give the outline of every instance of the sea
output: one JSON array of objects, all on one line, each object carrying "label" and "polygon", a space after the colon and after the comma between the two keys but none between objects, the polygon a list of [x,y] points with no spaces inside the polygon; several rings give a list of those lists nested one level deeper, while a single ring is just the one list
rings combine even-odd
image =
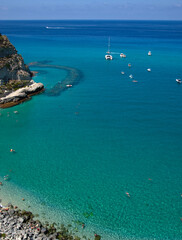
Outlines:
[{"label": "sea", "polygon": [[[0,109],[0,178],[4,185],[0,189],[0,196],[3,204],[10,202],[34,213],[43,221],[54,222],[58,226],[63,223],[76,235],[83,239],[94,239],[94,234],[100,235],[103,240],[131,239],[182,240],[182,84],[177,83],[176,79],[182,79],[182,21],[117,21],[79,20],[35,21],[0,21],[0,33],[6,34],[12,43],[23,57],[26,64],[37,62],[43,66],[30,65],[30,70],[38,72],[33,79],[37,82],[43,82],[47,91],[67,77],[67,71],[49,65],[62,66],[78,69],[81,74],[79,83],[56,95],[50,96],[45,93],[35,96],[29,101],[8,109]],[[110,37],[110,50],[113,57],[112,61],[104,60]],[[121,58],[120,53],[126,54],[126,58]],[[8,174],[8,181],[3,179]],[[84,222],[86,228],[81,228]],[[9,150],[14,149],[14,154]],[[150,50],[152,55],[148,56]]]}]

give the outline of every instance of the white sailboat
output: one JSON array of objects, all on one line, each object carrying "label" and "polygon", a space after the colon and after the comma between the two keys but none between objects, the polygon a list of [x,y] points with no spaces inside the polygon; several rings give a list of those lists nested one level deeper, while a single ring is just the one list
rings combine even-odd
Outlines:
[{"label": "white sailboat", "polygon": [[109,36],[108,45],[108,51],[106,53],[108,54],[105,55],[105,59],[108,60],[112,60],[113,58],[111,54],[110,53],[110,38]]}]

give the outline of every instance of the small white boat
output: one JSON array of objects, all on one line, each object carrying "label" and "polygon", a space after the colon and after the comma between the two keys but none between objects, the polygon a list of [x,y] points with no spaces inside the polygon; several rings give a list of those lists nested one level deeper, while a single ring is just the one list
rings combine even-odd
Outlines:
[{"label": "small white boat", "polygon": [[66,87],[72,87],[72,85],[66,85]]},{"label": "small white boat", "polygon": [[178,83],[181,83],[182,82],[181,79],[176,79],[177,84]]},{"label": "small white boat", "polygon": [[126,55],[123,53],[121,53],[120,56],[122,58],[126,58]]},{"label": "small white boat", "polygon": [[130,77],[128,78],[133,79],[133,75],[132,74],[128,76]]},{"label": "small white boat", "polygon": [[108,51],[106,53],[108,54],[105,55],[105,59],[108,60],[112,60],[113,58],[111,54],[110,53],[110,38],[109,36],[108,43]]},{"label": "small white boat", "polygon": [[152,54],[150,50],[148,53],[148,56],[151,56]]},{"label": "small white boat", "polygon": [[123,75],[126,73],[122,72],[120,73]]},{"label": "small white boat", "polygon": [[151,69],[149,68],[146,70],[149,72],[151,72]]}]

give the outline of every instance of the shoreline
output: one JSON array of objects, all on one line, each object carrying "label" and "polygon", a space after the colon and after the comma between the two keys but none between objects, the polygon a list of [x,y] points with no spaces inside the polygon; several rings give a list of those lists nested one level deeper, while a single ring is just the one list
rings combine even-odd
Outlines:
[{"label": "shoreline", "polygon": [[[32,240],[36,239],[43,240],[52,240],[56,239],[65,240],[79,240],[83,239],[88,240],[101,240],[101,236],[97,234],[93,234],[93,237],[89,237],[77,230],[73,227],[70,223],[66,225],[63,223],[59,223],[48,221],[43,221],[39,218],[39,214],[35,214],[31,211],[20,208],[16,205],[13,205],[10,203],[3,205],[0,200],[0,238],[7,240],[12,239],[27,239]],[[84,231],[85,226],[82,224],[82,228]]]},{"label": "shoreline", "polygon": [[[47,226],[48,227],[55,225],[56,231],[55,233],[60,231],[60,225],[65,227],[67,234],[69,231],[73,238],[51,238],[54,239],[60,239],[65,240],[69,239],[76,240],[82,239],[91,240],[96,240],[103,239],[107,240],[112,239],[105,237],[97,228],[97,231],[94,231],[95,227],[90,229],[90,226],[86,224],[85,228],[82,228],[82,224],[79,220],[75,215],[69,215],[64,209],[59,211],[53,206],[44,205],[41,199],[39,199],[35,196],[30,193],[24,191],[24,190],[13,184],[9,184],[9,182],[5,181],[0,177],[0,181],[3,183],[0,187],[0,206],[1,204],[6,208],[10,207],[12,210],[12,206],[19,206],[13,210],[17,209],[21,212],[27,212],[33,216],[35,221],[39,221],[44,228]],[[3,226],[1,222],[1,206],[0,209],[0,234],[1,232],[1,227]],[[101,234],[100,238],[95,238],[95,232]],[[40,239],[51,239],[47,237],[45,237]],[[13,225],[17,226],[18,222]],[[6,238],[4,239],[11,239],[11,238]],[[12,238],[13,240],[18,238]],[[35,239],[34,237],[30,239]],[[23,229],[20,230],[24,231]]]},{"label": "shoreline", "polygon": [[[75,235],[62,224],[58,227],[55,223],[51,224],[48,223],[44,224],[38,220],[34,219],[35,216],[29,211],[21,210],[16,206],[11,205],[13,204],[8,204],[7,208],[1,205],[0,206],[0,238],[7,239],[31,239],[29,240],[38,239],[56,239],[69,240],[73,239],[77,240],[82,239]],[[96,236],[94,240],[100,240],[101,238]]]}]

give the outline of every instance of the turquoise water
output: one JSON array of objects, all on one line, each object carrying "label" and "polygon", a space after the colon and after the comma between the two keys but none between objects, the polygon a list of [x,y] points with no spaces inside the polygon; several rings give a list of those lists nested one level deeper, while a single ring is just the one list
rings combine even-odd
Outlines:
[{"label": "turquoise water", "polygon": [[[23,56],[26,63],[37,61],[50,61],[49,64],[68,66],[79,69],[83,75],[81,82],[72,88],[55,97],[50,97],[43,94],[33,97],[32,100],[13,108],[0,110],[0,130],[1,134],[0,143],[0,177],[9,174],[11,179],[6,184],[21,202],[23,192],[31,196],[50,210],[46,213],[47,217],[55,214],[57,221],[63,212],[73,221],[81,221],[87,224],[83,234],[87,233],[94,237],[94,230],[106,239],[137,239],[182,239],[182,197],[182,183],[181,179],[182,165],[182,151],[181,147],[182,131],[182,85],[175,83],[175,78],[182,78],[181,66],[182,58],[182,22],[120,22],[108,21],[104,22],[90,21],[16,21],[0,21],[0,32],[7,34],[12,42]],[[46,88],[50,88],[65,78],[67,72],[57,69],[33,67],[30,69],[40,71],[34,79],[44,83]],[[125,52],[127,59],[121,59],[118,54],[113,54],[113,61],[105,61],[104,56],[107,49],[108,36],[111,36],[111,51],[118,53]],[[46,29],[45,26],[62,27],[59,29]],[[134,83],[129,77],[131,73],[138,82]],[[10,148],[16,149],[15,155],[9,152]],[[147,56],[148,50],[152,50],[152,57]],[[126,192],[130,192],[131,198],[126,197]],[[146,68],[151,68],[152,72],[147,72]],[[128,63],[133,64],[129,70]],[[121,75],[121,71],[125,71],[125,75]],[[19,114],[14,114],[15,109]]]}]

